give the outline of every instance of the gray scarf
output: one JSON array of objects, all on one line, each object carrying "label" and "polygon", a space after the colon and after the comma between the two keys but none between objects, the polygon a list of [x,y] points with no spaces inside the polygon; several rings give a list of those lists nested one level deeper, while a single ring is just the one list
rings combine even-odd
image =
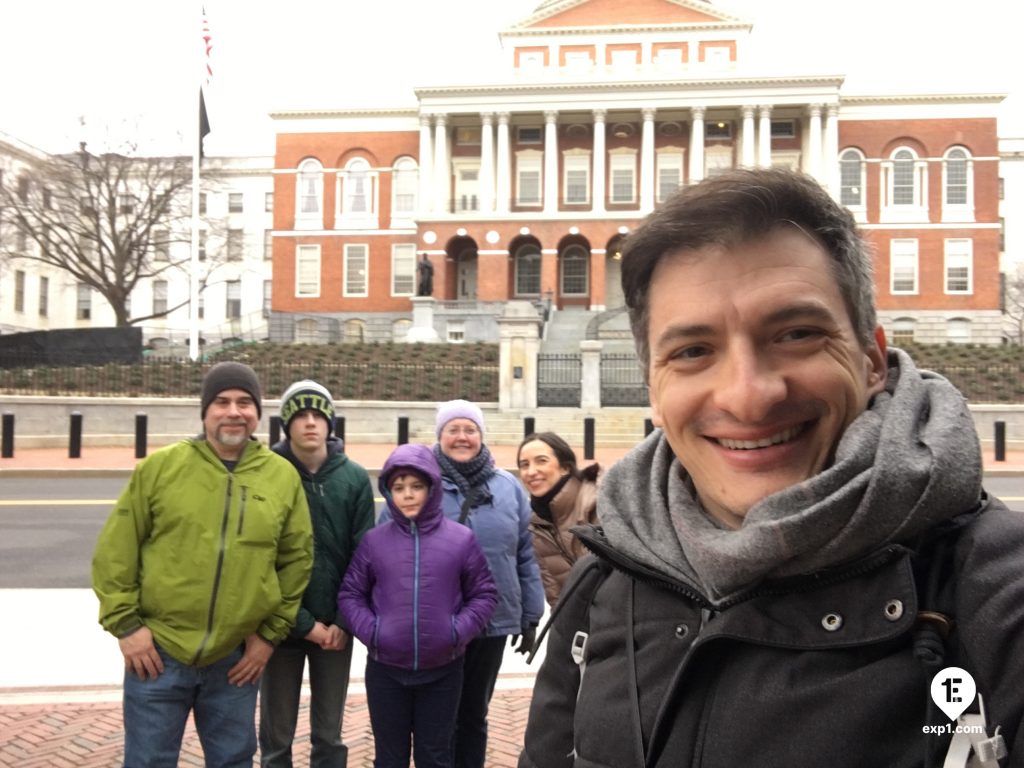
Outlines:
[{"label": "gray scarf", "polygon": [[891,348],[886,387],[849,426],[839,442],[833,464],[818,475],[765,498],[750,508],[739,530],[725,530],[702,511],[695,498],[692,482],[659,429],[610,469],[600,492],[598,514],[610,543],[625,554],[670,577],[699,586],[712,603],[722,604],[765,579],[804,574],[856,559],[887,543],[905,542],[921,532],[974,506],[981,493],[981,453],[975,429],[963,397],[947,380],[934,373],[918,370],[905,352]]}]

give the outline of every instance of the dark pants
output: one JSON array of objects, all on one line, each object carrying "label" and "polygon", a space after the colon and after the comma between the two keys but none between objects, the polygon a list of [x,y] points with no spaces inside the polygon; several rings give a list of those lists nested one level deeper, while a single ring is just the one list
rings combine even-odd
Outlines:
[{"label": "dark pants", "polygon": [[487,713],[503,658],[507,636],[480,637],[470,642],[466,650],[463,683],[452,747],[454,768],[484,768],[488,733]]},{"label": "dark pants", "polygon": [[263,673],[260,688],[260,715],[259,738],[261,753],[261,765],[265,768],[292,768],[292,745],[296,729],[304,667],[308,657],[310,693],[311,768],[344,768],[347,764],[347,748],[341,741],[342,722],[349,680],[353,638],[349,639],[343,651],[324,650],[318,645],[305,640],[287,639],[276,648]]},{"label": "dark pants", "polygon": [[450,745],[463,677],[462,658],[437,669],[414,671],[383,664],[368,658],[365,677],[368,706],[375,744],[375,768],[408,768],[410,759],[410,739],[416,768],[451,768]]}]

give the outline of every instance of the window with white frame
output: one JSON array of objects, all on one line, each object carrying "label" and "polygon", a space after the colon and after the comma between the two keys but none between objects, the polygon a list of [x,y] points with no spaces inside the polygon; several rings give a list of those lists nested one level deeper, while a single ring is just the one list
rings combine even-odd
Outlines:
[{"label": "window with white frame", "polygon": [[298,171],[296,217],[297,221],[305,220],[309,225],[315,224],[319,227],[322,223],[323,179],[323,168],[317,160],[307,159],[300,164]]},{"label": "window with white frame", "polygon": [[244,234],[242,229],[229,229],[227,232],[227,261],[241,261],[243,257]]},{"label": "window with white frame", "polygon": [[152,315],[161,315],[167,313],[168,303],[168,282],[165,280],[154,280],[152,286]]},{"label": "window with white frame", "polygon": [[467,164],[459,162],[453,163],[455,180],[455,212],[470,212],[479,210],[479,167],[477,163]]},{"label": "window with white frame", "polygon": [[515,284],[517,296],[536,296],[540,294],[541,284],[541,252],[537,245],[530,243],[522,246],[517,250],[515,258]]},{"label": "window with white frame", "polygon": [[883,203],[880,220],[885,223],[904,222],[926,222],[928,217],[927,202],[927,163],[919,159],[915,151],[907,147],[902,147],[895,150],[886,161],[882,163]]},{"label": "window with white frame", "polygon": [[359,319],[349,319],[344,322],[343,327],[343,334],[342,339],[343,343],[363,343],[365,335],[365,322]]},{"label": "window with white frame", "polygon": [[265,192],[265,212],[273,212],[273,192]]},{"label": "window with white frame", "polygon": [[244,211],[243,194],[239,192],[231,192],[228,196],[228,213],[241,213]]},{"label": "window with white frame", "polygon": [[614,203],[636,203],[636,153],[631,151],[627,153],[618,152],[610,155],[609,171],[610,177],[609,202]]},{"label": "window with white frame", "polygon": [[776,119],[770,121],[770,132],[771,138],[795,138],[795,121],[791,119]]},{"label": "window with white frame", "polygon": [[564,296],[586,296],[589,291],[588,281],[589,271],[589,256],[585,248],[578,245],[572,245],[561,255],[560,262],[561,271],[560,280],[560,293]]},{"label": "window with white frame", "polygon": [[518,144],[538,144],[542,143],[543,137],[543,129],[538,126],[518,126],[516,129],[516,139]]},{"label": "window with white frame", "polygon": [[392,175],[392,219],[409,219],[415,214],[417,202],[418,172],[416,161],[409,157],[401,157],[394,165]]},{"label": "window with white frame", "polygon": [[225,318],[229,320],[241,318],[241,280],[231,280],[226,282],[225,307]]},{"label": "window with white frame", "polygon": [[711,178],[726,172],[733,168],[733,150],[732,146],[724,145],[715,145],[705,148],[705,178]]},{"label": "window with white frame", "polygon": [[852,209],[861,209],[865,207],[864,188],[865,162],[864,157],[859,150],[850,148],[843,151],[840,155],[840,203]]},{"label": "window with white frame", "polygon": [[343,267],[343,295],[347,297],[368,297],[368,244],[346,244],[344,248]]},{"label": "window with white frame", "polygon": [[973,200],[973,161],[968,151],[962,147],[953,147],[946,152],[943,162],[943,219],[949,221],[974,221]]},{"label": "window with white frame", "polygon": [[571,205],[587,205],[590,201],[590,156],[589,152],[574,150],[564,153],[563,166],[564,178],[563,182],[564,198],[564,203]]},{"label": "window with white frame", "polygon": [[376,215],[376,174],[372,172],[368,161],[363,158],[353,158],[339,175],[341,214],[346,220],[367,220]]},{"label": "window with white frame", "polygon": [[446,340],[450,343],[464,343],[465,339],[465,321],[459,320],[448,320],[446,324]]},{"label": "window with white frame", "polygon": [[295,271],[296,277],[295,296],[301,298],[317,297],[320,295],[321,249],[319,245],[296,245],[296,267]]},{"label": "window with white frame", "polygon": [[154,256],[152,257],[157,261],[169,261],[169,237],[167,229],[155,229],[153,233],[152,239]]},{"label": "window with white frame", "polygon": [[520,206],[540,206],[542,201],[541,190],[542,156],[540,152],[529,151],[517,153],[516,170],[516,204]]},{"label": "window with white frame", "polygon": [[268,261],[272,260],[273,252],[273,243],[272,230],[268,229],[264,230],[263,259]]},{"label": "window with white frame", "polygon": [[319,324],[317,319],[313,318],[304,318],[297,321],[295,325],[295,341],[298,343],[316,343],[319,339]]},{"label": "window with white frame", "polygon": [[393,296],[409,296],[414,295],[416,279],[416,249],[415,244],[393,244],[392,249],[392,287],[391,292]]},{"label": "window with white frame", "polygon": [[682,150],[677,148],[667,148],[658,151],[656,158],[656,177],[657,181],[656,194],[656,202],[661,203],[668,199],[682,186],[684,154]]},{"label": "window with white frame", "polygon": [[38,313],[40,317],[48,317],[49,286],[49,278],[41,275],[39,282],[39,296]]},{"label": "window with white frame", "polygon": [[730,121],[710,120],[705,123],[705,137],[708,139],[728,139],[732,137],[732,124]]},{"label": "window with white frame", "polygon": [[918,294],[918,239],[892,239],[890,243],[890,293],[895,294]]},{"label": "window with white frame", "polygon": [[25,310],[25,296],[26,274],[24,270],[15,270],[14,312],[23,313]]},{"label": "window with white frame", "polygon": [[973,241],[968,238],[952,238],[945,240],[944,246],[945,256],[945,293],[950,294],[969,294],[973,292]]},{"label": "window with white frame", "polygon": [[272,304],[272,279],[263,279],[263,291],[262,312],[263,318],[269,318],[271,314]]},{"label": "window with white frame", "polygon": [[971,342],[971,323],[969,319],[965,318],[952,318],[947,321],[946,326],[947,340],[952,343],[965,344]]},{"label": "window with white frame", "polygon": [[904,317],[895,319],[892,324],[892,335],[890,341],[893,346],[901,346],[914,343],[915,337],[916,321],[911,318]]},{"label": "window with white frame", "polygon": [[76,311],[76,318],[79,320],[91,320],[92,289],[88,284],[82,283],[77,283]]}]

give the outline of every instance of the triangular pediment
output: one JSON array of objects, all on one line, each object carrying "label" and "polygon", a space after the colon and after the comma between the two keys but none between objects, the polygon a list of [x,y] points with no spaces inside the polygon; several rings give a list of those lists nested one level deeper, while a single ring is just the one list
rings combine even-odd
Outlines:
[{"label": "triangular pediment", "polygon": [[613,0],[548,0],[539,5],[531,16],[511,28],[517,31],[526,31],[531,29],[546,30],[561,28],[609,27],[643,25],[669,26],[741,23],[741,19],[717,8],[704,0]]}]

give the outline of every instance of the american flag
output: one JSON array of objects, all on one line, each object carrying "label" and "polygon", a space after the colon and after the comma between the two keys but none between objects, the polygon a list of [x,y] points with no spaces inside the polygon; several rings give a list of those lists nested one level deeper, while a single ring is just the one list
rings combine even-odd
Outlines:
[{"label": "american flag", "polygon": [[[205,72],[204,85],[209,85],[212,74],[212,70],[210,54],[212,49],[212,40],[209,25],[204,6],[202,10],[202,37],[204,48],[204,66]],[[204,157],[203,140],[210,131],[210,126],[205,103],[203,86],[201,84],[199,98],[199,158]]]}]

